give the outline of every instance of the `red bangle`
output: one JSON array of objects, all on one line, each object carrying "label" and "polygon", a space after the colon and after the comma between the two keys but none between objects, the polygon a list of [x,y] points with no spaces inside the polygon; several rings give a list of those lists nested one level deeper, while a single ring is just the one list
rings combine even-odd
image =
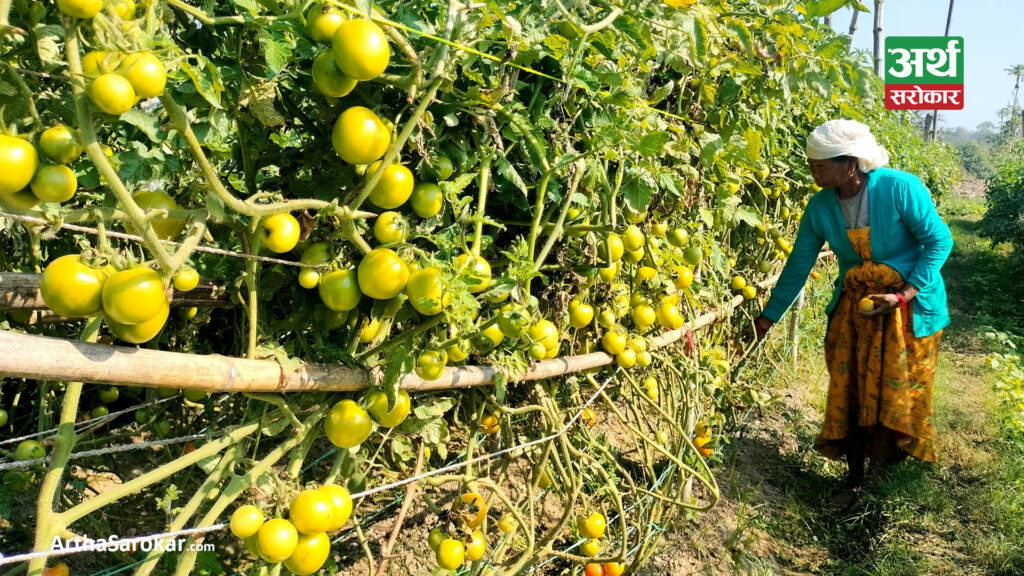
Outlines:
[{"label": "red bangle", "polygon": [[907,304],[904,298],[900,292],[897,292],[896,295],[899,300],[899,307],[902,309],[906,309]]}]

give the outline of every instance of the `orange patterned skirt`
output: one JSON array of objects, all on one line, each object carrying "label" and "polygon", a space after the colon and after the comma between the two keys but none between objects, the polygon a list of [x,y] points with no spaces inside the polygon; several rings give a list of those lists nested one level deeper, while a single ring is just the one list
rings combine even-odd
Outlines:
[{"label": "orange patterned skirt", "polygon": [[905,280],[894,268],[871,261],[870,228],[848,230],[851,243],[865,261],[847,272],[839,300],[831,316],[825,344],[825,352],[830,381],[824,423],[816,446],[825,457],[839,459],[846,455],[849,438],[861,438],[868,443],[866,451],[872,459],[891,459],[901,451],[922,460],[937,462],[934,427],[932,422],[934,377],[941,332],[922,338],[915,337],[913,331],[913,301],[908,302],[906,310],[897,309],[877,318],[866,318],[858,312],[858,302],[867,295],[894,292],[903,286]]}]

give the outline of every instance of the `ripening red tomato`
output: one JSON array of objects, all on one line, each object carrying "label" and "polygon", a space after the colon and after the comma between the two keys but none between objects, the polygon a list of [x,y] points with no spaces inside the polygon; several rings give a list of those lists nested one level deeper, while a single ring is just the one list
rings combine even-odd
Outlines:
[{"label": "ripening red tomato", "polygon": [[463,494],[453,502],[453,511],[458,518],[470,529],[475,529],[483,523],[487,515],[487,507],[483,497],[478,493],[468,492]]}]

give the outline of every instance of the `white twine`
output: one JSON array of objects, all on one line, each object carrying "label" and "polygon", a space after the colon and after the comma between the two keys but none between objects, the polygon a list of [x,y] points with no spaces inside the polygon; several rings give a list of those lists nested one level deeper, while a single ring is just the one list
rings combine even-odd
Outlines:
[{"label": "white twine", "polygon": [[[542,438],[433,470],[398,481],[353,494],[351,499],[355,500],[384,491],[394,489],[425,478],[467,466],[555,439],[565,434],[608,385],[621,368],[617,368],[564,426],[556,432]],[[55,550],[37,551],[6,557],[0,556],[0,566],[42,558],[94,551],[110,548],[114,543],[99,543]],[[199,535],[222,530],[229,526],[221,522],[207,527],[194,528],[135,537],[117,541],[117,547],[128,546],[148,541],[169,539],[173,537]],[[72,458],[123,450],[116,450],[110,448],[72,454]],[[124,445],[115,448],[137,449],[149,445],[158,445],[170,441],[155,441],[147,443]],[[41,459],[11,463],[32,465],[48,459]],[[172,439],[180,441],[187,437]],[[206,435],[194,435],[201,438]],[[1,471],[5,465],[0,465]]]},{"label": "white twine", "polygon": [[[134,443],[72,453],[68,460],[73,460],[108,454],[132,451],[156,446],[160,446],[184,442],[197,439],[214,438],[205,434],[193,434],[193,435]],[[9,469],[26,468],[48,462],[51,456],[41,458],[3,463],[0,463],[0,471]]]},{"label": "white twine", "polygon": [[[74,424],[76,431],[90,426],[104,422],[126,413],[132,412],[136,410],[165,402],[175,398],[175,396],[160,399],[150,402],[137,405],[118,411],[110,413],[105,416],[94,418]],[[0,445],[4,445],[41,436],[49,433],[58,431],[59,427],[53,428],[32,434],[0,441]],[[55,435],[45,438],[44,440],[53,439]]]},{"label": "white twine", "polygon": [[[313,268],[318,265],[306,264],[301,262],[243,253],[199,245],[195,247],[195,251],[240,258],[305,268]],[[0,211],[0,216],[22,222],[49,226],[53,226],[53,222],[40,218],[9,213]],[[87,233],[93,235],[99,235],[98,229],[73,224],[61,223],[58,228]],[[144,239],[137,235],[130,234],[113,231],[104,231],[105,236],[144,243]],[[161,239],[160,243],[171,246],[180,246],[179,242]]]}]

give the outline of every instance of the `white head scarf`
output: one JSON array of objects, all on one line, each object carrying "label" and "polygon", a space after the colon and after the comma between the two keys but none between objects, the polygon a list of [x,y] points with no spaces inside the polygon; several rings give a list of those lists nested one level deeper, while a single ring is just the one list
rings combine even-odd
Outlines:
[{"label": "white head scarf", "polygon": [[853,120],[838,119],[828,121],[816,128],[808,137],[806,147],[806,158],[813,160],[821,160],[844,156],[857,157],[860,171],[867,173],[888,164],[890,157],[888,152],[878,144],[867,125]]}]

